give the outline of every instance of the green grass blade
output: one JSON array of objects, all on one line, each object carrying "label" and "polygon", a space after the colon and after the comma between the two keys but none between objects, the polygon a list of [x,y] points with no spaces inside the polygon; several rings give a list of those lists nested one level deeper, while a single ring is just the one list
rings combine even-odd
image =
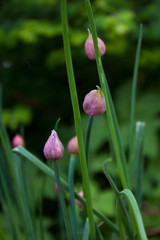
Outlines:
[{"label": "green grass blade", "polygon": [[[47,175],[49,176],[56,181],[55,175],[53,171],[45,164],[32,154],[24,148],[22,146],[18,146],[12,150],[13,152],[21,155],[30,161],[35,165],[43,172]],[[101,220],[105,222],[108,227],[118,234],[119,234],[119,231],[116,225],[113,223],[95,208],[93,206],[93,211],[95,215],[101,219]],[[84,198],[80,196],[79,195],[77,192],[74,192],[76,199],[77,199],[84,204],[86,204],[86,202]],[[64,179],[60,178],[61,183],[65,190],[69,191],[69,188],[67,183]]]},{"label": "green grass blade", "polygon": [[86,157],[88,168],[89,166],[89,150],[90,140],[92,127],[93,123],[94,117],[90,116],[89,117],[87,128],[85,139],[85,147]]},{"label": "green grass blade", "polygon": [[62,188],[60,179],[59,178],[59,174],[57,166],[57,164],[54,160],[53,165],[53,166],[55,174],[57,184],[59,193],[59,198],[61,206],[64,222],[66,230],[66,235],[68,240],[72,239],[72,233],[71,229],[70,222],[66,206],[65,202]]},{"label": "green grass blade", "polygon": [[119,169],[121,181],[124,188],[128,188],[130,187],[128,174],[126,160],[124,152],[123,145],[121,140],[120,133],[117,120],[116,121],[116,116],[114,113],[114,109],[110,93],[109,92],[108,84],[103,69],[101,58],[99,51],[97,37],[96,29],[92,10],[91,5],[89,0],[85,0],[86,8],[87,8],[90,25],[91,31],[93,38],[94,46],[95,50],[96,58],[98,73],[102,90],[103,91],[106,103],[106,110],[109,126],[113,144],[118,167]]},{"label": "green grass blade", "polygon": [[13,154],[12,158],[14,163],[16,174],[16,178],[18,186],[18,193],[21,206],[24,218],[24,219],[26,226],[28,237],[30,239],[36,240],[36,236],[34,222],[28,203],[28,201],[26,197],[25,190],[23,183],[23,178],[21,168],[21,159],[15,154]]},{"label": "green grass blade", "polygon": [[[6,213],[7,218],[9,227],[11,230],[12,235],[13,239],[14,240],[20,239],[19,238],[19,232],[18,225],[14,220],[14,215],[13,204],[8,189],[2,169],[0,167],[0,176],[1,186],[3,190],[5,198],[5,199],[6,200],[2,199],[2,196],[0,197],[2,205],[4,212],[5,213]],[[7,203],[7,208],[6,206]]]},{"label": "green grass blade", "polygon": [[84,229],[83,236],[82,240],[88,240],[89,238],[89,221],[87,217]]},{"label": "green grass blade", "polygon": [[88,172],[87,167],[85,151],[83,136],[83,132],[80,113],[78,100],[76,87],[72,62],[71,52],[69,38],[68,22],[67,15],[67,11],[66,0],[61,0],[61,8],[62,28],[63,36],[64,50],[66,63],[68,78],[70,92],[72,103],[74,118],[75,125],[77,138],[78,140],[79,152],[83,182],[84,192],[86,200],[86,208],[90,226],[90,232],[92,240],[96,239],[96,233],[95,229],[93,213],[92,206],[92,202],[90,189]]},{"label": "green grass blade", "polygon": [[139,208],[135,198],[131,191],[128,189],[124,189],[124,190],[120,192],[121,197],[122,196],[124,195],[127,200],[129,208],[133,217],[134,222],[137,232],[138,236],[138,240],[147,240],[147,238],[143,223],[143,222]]},{"label": "green grass blade", "polygon": [[75,240],[78,240],[79,238],[78,231],[78,227],[76,213],[75,203],[74,188],[74,168],[76,159],[76,155],[71,155],[70,159],[69,168],[68,178],[69,190],[70,197],[71,213],[71,217],[72,229],[74,237]]},{"label": "green grass blade", "polygon": [[117,216],[118,222],[120,233],[120,239],[122,240],[126,240],[126,236],[125,231],[123,219],[121,209],[118,202],[117,202],[116,206],[117,210]]},{"label": "green grass blade", "polygon": [[143,29],[142,25],[140,25],[139,32],[139,36],[137,46],[135,61],[133,76],[132,86],[131,99],[131,104],[130,121],[129,139],[129,161],[131,161],[132,155],[132,149],[134,137],[134,133],[135,115],[135,110],[136,92],[137,80],[139,64],[141,48],[142,43]]},{"label": "green grass blade", "polygon": [[137,200],[139,206],[141,205],[142,191],[143,174],[144,168],[144,141],[145,123],[143,122],[138,122],[140,121],[136,122],[136,130],[135,141],[132,158],[131,165],[130,164],[131,181],[134,181],[134,188],[135,196]]},{"label": "green grass blade", "polygon": [[112,161],[110,159],[106,161],[105,161],[103,169],[104,169],[104,173],[108,180],[113,190],[114,191],[117,198],[117,200],[123,214],[124,221],[126,226],[126,228],[128,232],[128,234],[130,238],[130,240],[134,239],[133,237],[132,224],[129,216],[125,205],[121,197],[120,198],[120,193],[117,187],[107,169],[107,164]]}]

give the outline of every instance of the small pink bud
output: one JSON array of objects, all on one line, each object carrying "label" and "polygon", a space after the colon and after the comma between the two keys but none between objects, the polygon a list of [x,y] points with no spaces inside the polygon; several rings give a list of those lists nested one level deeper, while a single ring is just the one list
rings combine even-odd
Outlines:
[{"label": "small pink bud", "polygon": [[105,112],[106,108],[105,99],[102,91],[97,85],[97,90],[93,90],[88,93],[85,97],[83,103],[83,108],[86,114],[88,114],[90,116],[94,116],[103,114]]},{"label": "small pink bud", "polygon": [[[96,57],[95,53],[93,40],[92,35],[88,29],[89,34],[88,38],[85,43],[85,49],[86,55],[87,55],[89,59],[93,60],[97,58]],[[99,38],[96,39],[98,39],[98,43],[100,54],[102,57],[105,53],[106,49],[106,47],[103,41]]]},{"label": "small pink bud", "polygon": [[24,141],[22,136],[18,134],[16,134],[12,140],[12,147],[14,148],[18,146],[19,146],[19,145],[24,147]]},{"label": "small pink bud", "polygon": [[77,137],[76,135],[75,137],[71,138],[69,142],[68,141],[67,149],[70,154],[73,154],[78,155],[79,151]]},{"label": "small pink bud", "polygon": [[[79,208],[82,210],[84,206],[83,203],[82,203],[77,199],[76,198],[76,202]],[[81,197],[84,197],[84,192],[82,191],[78,193]]]},{"label": "small pink bud", "polygon": [[44,147],[43,152],[47,160],[57,160],[63,157],[64,152],[64,148],[56,132],[57,131],[52,130],[51,134],[48,139]]}]

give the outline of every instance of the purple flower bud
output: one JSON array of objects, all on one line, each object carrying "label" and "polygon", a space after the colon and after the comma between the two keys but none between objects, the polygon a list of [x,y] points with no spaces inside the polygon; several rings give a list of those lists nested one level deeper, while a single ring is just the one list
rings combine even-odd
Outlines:
[{"label": "purple flower bud", "polygon": [[[88,29],[89,34],[88,38],[85,43],[85,50],[86,54],[88,57],[88,58],[92,60],[96,59],[95,53],[93,40],[92,35]],[[103,41],[99,38],[96,39],[98,39],[98,43],[100,54],[102,57],[105,53],[106,49],[106,47]]]},{"label": "purple flower bud", "polygon": [[88,93],[85,97],[83,104],[83,108],[86,114],[90,115],[88,116],[93,116],[100,115],[104,113],[106,109],[105,99],[103,94],[100,88],[97,85],[97,90],[93,90]]},{"label": "purple flower bud", "polygon": [[12,147],[14,148],[18,146],[19,146],[19,145],[24,147],[24,141],[22,136],[18,134],[16,134],[12,140]]},{"label": "purple flower bud", "polygon": [[57,160],[63,157],[64,152],[64,148],[56,132],[57,131],[52,130],[51,134],[48,139],[45,145],[43,150],[44,156],[45,156],[47,160]]},{"label": "purple flower bud", "polygon": [[75,137],[71,138],[69,142],[68,141],[67,149],[70,154],[75,154],[76,156],[79,152],[78,144],[77,137],[77,136],[73,136]]}]

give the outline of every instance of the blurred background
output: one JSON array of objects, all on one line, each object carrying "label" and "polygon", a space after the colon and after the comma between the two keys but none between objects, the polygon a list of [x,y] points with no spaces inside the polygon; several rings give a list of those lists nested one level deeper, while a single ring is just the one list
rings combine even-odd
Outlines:
[{"label": "blurred background", "polygon": [[[75,135],[74,124],[65,63],[61,28],[60,5],[59,0],[8,0],[0,0],[0,80],[3,85],[3,119],[11,138],[20,131],[21,126],[23,126],[26,145],[29,150],[44,160],[43,153],[43,147],[56,121],[60,116],[59,135],[65,146],[70,138]],[[104,67],[116,109],[126,151],[128,147],[128,135],[131,87],[135,55],[140,23],[142,23],[144,30],[137,90],[136,115],[136,120],[146,121],[145,156],[144,195],[144,209],[145,223],[148,229],[160,226],[160,176],[159,172],[160,166],[159,156],[160,124],[160,40],[160,0],[151,0],[130,1],[124,0],[93,0],[92,3],[98,35],[106,43],[106,53],[102,58]],[[77,88],[84,129],[89,118],[83,114],[82,105],[84,97],[88,92],[96,87],[99,83],[95,61],[88,60],[84,51],[84,44],[88,34],[87,30],[89,26],[84,1],[76,0],[68,0],[68,11],[71,47]],[[102,175],[102,167],[108,153],[108,133],[106,119],[102,116],[96,118],[94,122],[91,144],[92,170],[93,176],[96,183],[92,191],[96,206],[111,218],[114,214],[113,196],[111,190],[104,191],[108,183]],[[69,156],[66,152],[65,158],[62,162],[62,175],[66,176]],[[52,193],[46,190],[46,199],[49,203]],[[101,199],[96,200],[97,191],[101,191]],[[112,173],[116,179],[117,173],[114,167]],[[38,176],[35,184],[39,192]],[[105,203],[107,196],[109,208],[101,202]],[[79,181],[81,177],[79,172]]]}]

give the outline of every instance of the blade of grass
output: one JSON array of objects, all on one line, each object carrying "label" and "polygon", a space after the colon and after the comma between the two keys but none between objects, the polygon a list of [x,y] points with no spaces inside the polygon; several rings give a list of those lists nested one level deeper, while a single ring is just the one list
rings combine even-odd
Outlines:
[{"label": "blade of grass", "polygon": [[[14,217],[13,204],[7,187],[5,179],[3,175],[3,172],[1,168],[0,169],[0,177],[2,188],[4,192],[5,200],[1,198],[2,206],[5,214],[6,214],[9,226],[9,227],[11,230],[12,235],[13,239],[14,240],[20,239],[19,238],[19,231],[17,223],[14,221]],[[6,206],[7,203],[7,208]]]},{"label": "blade of grass", "polygon": [[130,240],[134,240],[134,235],[132,229],[132,223],[131,221],[128,213],[124,202],[122,198],[120,197],[120,193],[117,187],[107,169],[107,165],[110,161],[111,163],[111,159],[109,159],[105,161],[103,169],[104,169],[104,173],[110,184],[115,193],[117,200],[123,214],[123,217]]},{"label": "blade of grass", "polygon": [[75,81],[73,68],[71,54],[70,44],[69,40],[67,12],[66,0],[61,0],[61,13],[62,23],[63,39],[65,56],[67,69],[70,92],[72,103],[74,117],[76,132],[77,138],[78,140],[79,152],[81,167],[83,182],[84,190],[86,201],[86,205],[87,213],[89,220],[90,228],[90,232],[92,240],[96,239],[96,233],[95,229],[93,213],[92,206],[92,202],[88,175],[86,159],[85,151],[82,128],[81,119],[78,101],[77,92],[75,84]]},{"label": "blade of grass", "polygon": [[74,169],[76,157],[76,155],[71,155],[70,158],[69,169],[68,176],[69,192],[70,196],[71,212],[72,231],[74,236],[74,239],[77,240],[79,239],[78,231],[78,227],[76,214],[75,202],[74,189]]},{"label": "blade of grass", "polygon": [[131,99],[131,105],[130,120],[129,137],[129,162],[131,161],[132,157],[132,149],[134,137],[134,133],[135,115],[135,110],[136,92],[137,80],[139,64],[141,48],[142,43],[143,29],[142,25],[141,23],[139,30],[139,34],[137,46],[135,61],[133,76],[132,86]]},{"label": "blade of grass", "polygon": [[106,109],[108,121],[109,123],[110,131],[113,143],[115,154],[117,160],[117,164],[119,169],[121,181],[124,188],[128,188],[130,187],[128,174],[127,169],[126,159],[125,156],[123,146],[121,139],[119,128],[117,123],[116,116],[114,113],[114,110],[112,101],[108,86],[107,80],[104,73],[101,58],[99,51],[97,37],[96,29],[93,14],[91,5],[89,0],[84,0],[87,8],[91,31],[93,38],[95,52],[96,56],[96,60],[99,78],[100,80],[101,87],[103,91],[106,103]]},{"label": "blade of grass", "polygon": [[89,151],[90,139],[92,127],[93,123],[94,117],[90,116],[89,117],[87,128],[85,139],[85,147],[86,157],[88,168],[89,166]]},{"label": "blade of grass", "polygon": [[[32,154],[24,148],[22,146],[18,146],[12,150],[13,152],[19,154],[23,156],[30,161],[35,165],[43,172],[47,175],[49,176],[56,181],[55,175],[53,171],[45,164]],[[97,217],[98,217],[103,221],[105,222],[107,226],[111,228],[117,234],[119,234],[119,231],[116,225],[113,223],[101,213],[95,208],[93,206],[93,211]],[[86,200],[82,197],[76,192],[74,192],[76,199],[77,199],[84,204],[86,204]],[[60,179],[61,183],[65,190],[69,191],[69,188],[67,183],[64,179],[60,177]]]},{"label": "blade of grass", "polygon": [[142,190],[143,172],[143,166],[144,162],[143,157],[144,139],[145,123],[143,122],[138,121],[137,123],[136,121],[136,125],[135,142],[132,156],[132,160],[130,163],[130,169],[129,167],[131,177],[131,181],[133,181],[134,179],[135,185],[135,189],[134,187],[135,192],[135,196],[140,207],[142,195]]},{"label": "blade of grass", "polygon": [[6,157],[9,166],[9,170],[8,170],[11,174],[14,185],[15,194],[19,207],[19,208],[21,212],[23,221],[24,221],[24,225],[26,232],[26,233],[30,239],[35,240],[36,238],[34,234],[34,232],[32,227],[29,223],[28,225],[28,221],[26,217],[24,209],[23,204],[20,198],[19,189],[18,185],[17,178],[14,166],[12,157],[11,150],[8,146],[7,142],[0,128],[0,137],[1,141]]},{"label": "blade of grass", "polygon": [[143,222],[139,208],[135,198],[131,191],[128,189],[124,189],[124,190],[120,192],[121,197],[122,196],[124,195],[127,200],[129,208],[130,208],[133,218],[133,220],[134,220],[139,240],[147,240],[147,238],[143,223]]},{"label": "blade of grass", "polygon": [[58,188],[59,193],[58,197],[59,196],[62,212],[65,226],[67,239],[70,240],[72,239],[72,233],[71,229],[70,222],[66,206],[64,199],[63,192],[60,179],[59,178],[59,174],[57,166],[57,164],[54,160],[53,164],[54,172],[55,172],[55,176]]},{"label": "blade of grass", "polygon": [[121,209],[118,202],[117,202],[116,206],[117,210],[117,216],[118,222],[120,233],[120,239],[122,240],[126,240],[126,236],[125,231],[123,219]]},{"label": "blade of grass", "polygon": [[89,238],[89,220],[87,217],[84,229],[83,237],[82,240],[88,240]]},{"label": "blade of grass", "polygon": [[32,239],[36,240],[36,236],[34,223],[33,217],[30,210],[28,203],[28,201],[26,197],[25,191],[23,183],[23,178],[21,168],[21,159],[15,154],[13,154],[12,158],[14,163],[16,174],[16,178],[18,186],[18,190],[19,198],[21,206],[23,213],[24,218],[27,230],[28,236],[31,240]]}]

